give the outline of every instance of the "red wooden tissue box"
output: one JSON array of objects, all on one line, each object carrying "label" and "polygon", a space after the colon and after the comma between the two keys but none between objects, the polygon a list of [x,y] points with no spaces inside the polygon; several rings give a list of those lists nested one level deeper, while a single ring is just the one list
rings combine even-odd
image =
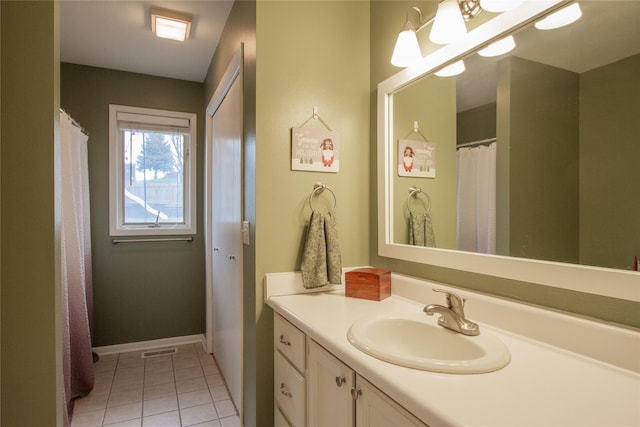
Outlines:
[{"label": "red wooden tissue box", "polygon": [[349,271],[345,273],[346,288],[345,293],[347,297],[359,298],[380,301],[390,296],[391,292],[391,276],[389,270],[374,268],[361,268],[355,270]]}]

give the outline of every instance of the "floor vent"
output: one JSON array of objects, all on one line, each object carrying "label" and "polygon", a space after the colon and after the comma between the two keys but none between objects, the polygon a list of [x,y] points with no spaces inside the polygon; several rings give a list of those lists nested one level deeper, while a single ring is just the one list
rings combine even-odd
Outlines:
[{"label": "floor vent", "polygon": [[142,352],[141,357],[143,358],[147,358],[172,355],[177,353],[177,349],[175,348],[169,348],[167,349],[155,350],[151,350]]}]

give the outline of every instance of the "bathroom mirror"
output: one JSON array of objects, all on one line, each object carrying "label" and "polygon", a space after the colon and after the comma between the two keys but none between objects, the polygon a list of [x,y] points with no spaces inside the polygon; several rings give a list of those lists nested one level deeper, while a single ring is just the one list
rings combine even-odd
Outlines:
[{"label": "bathroom mirror", "polygon": [[[500,14],[467,34],[465,39],[438,49],[417,64],[378,84],[378,194],[379,255],[640,302],[640,274],[628,270],[640,246],[640,234],[637,220],[640,204],[633,190],[640,178],[637,137],[640,95],[632,96],[632,103],[602,119],[596,115],[598,109],[610,110],[603,102],[614,94],[602,83],[620,76],[604,66],[635,56],[635,80],[622,89],[638,92],[640,41],[640,2],[616,1],[587,1],[582,4],[583,18],[568,27],[545,31],[534,29],[533,23],[569,4],[558,0],[525,2],[520,7]],[[496,248],[489,254],[458,250],[456,144],[492,138],[482,129],[493,126],[496,151]],[[402,162],[399,141],[409,139],[420,143],[424,136],[435,145],[435,177],[409,176],[400,172]],[[420,209],[429,205],[437,247],[423,247],[408,245],[408,206],[412,203]],[[549,87],[548,69],[561,72],[562,85],[572,87],[570,96],[553,88],[558,102],[516,98],[522,93],[539,93],[539,80]],[[475,52],[512,33],[517,46],[512,52],[492,58],[481,57]],[[606,142],[621,139],[617,131],[622,128],[636,130],[630,149],[614,151]],[[437,77],[432,73],[463,58],[468,70],[458,77]],[[629,218],[629,227],[608,227],[617,235],[603,238],[598,227],[607,224],[607,218]],[[566,127],[561,130],[540,120],[549,114]],[[605,36],[606,20],[614,20],[612,41]],[[420,187],[424,193],[410,199],[409,187]],[[470,119],[461,112],[479,111],[480,120]],[[605,77],[592,77],[586,70],[602,69]],[[567,35],[584,43],[579,48],[564,39]],[[626,167],[626,181],[615,175]],[[627,187],[626,197],[620,197],[622,184]],[[597,123],[605,121],[608,127],[600,131]],[[618,160],[627,162],[625,167],[610,163]],[[524,136],[515,134],[518,128],[525,129]],[[464,120],[475,125],[459,126]],[[625,120],[618,127],[613,120]]]}]

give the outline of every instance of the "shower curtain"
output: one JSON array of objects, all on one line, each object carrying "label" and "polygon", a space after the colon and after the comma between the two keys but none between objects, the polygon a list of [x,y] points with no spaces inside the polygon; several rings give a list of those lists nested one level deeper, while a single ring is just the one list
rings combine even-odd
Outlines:
[{"label": "shower curtain", "polygon": [[60,113],[61,189],[61,267],[63,342],[63,372],[64,376],[65,424],[69,423],[71,418],[74,398],[86,395],[90,392],[94,384],[93,358],[91,341],[92,303],[92,277],[90,231],[87,144],[88,137],[77,127],[65,112]]},{"label": "shower curtain", "polygon": [[457,221],[458,229],[457,242],[459,250],[495,254],[496,238],[496,142],[487,145],[459,148],[457,152],[458,171],[457,208]]}]

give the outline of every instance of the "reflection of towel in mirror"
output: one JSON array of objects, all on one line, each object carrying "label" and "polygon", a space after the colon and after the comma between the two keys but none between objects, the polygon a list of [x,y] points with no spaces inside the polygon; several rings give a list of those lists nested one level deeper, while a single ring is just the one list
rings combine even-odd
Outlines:
[{"label": "reflection of towel in mirror", "polygon": [[435,247],[436,245],[432,221],[430,215],[427,213],[419,213],[409,212],[409,245]]},{"label": "reflection of towel in mirror", "polygon": [[335,212],[324,213],[312,212],[303,252],[301,267],[303,286],[306,288],[314,288],[324,286],[328,284],[339,284],[342,282],[341,265],[341,255],[339,245]]}]

